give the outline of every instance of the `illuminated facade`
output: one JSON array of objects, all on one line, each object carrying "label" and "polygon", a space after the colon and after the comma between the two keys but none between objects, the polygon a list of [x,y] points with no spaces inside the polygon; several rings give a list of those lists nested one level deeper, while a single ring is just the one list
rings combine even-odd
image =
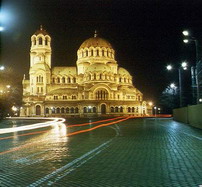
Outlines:
[{"label": "illuminated facade", "polygon": [[51,38],[47,32],[41,27],[31,38],[30,61],[29,80],[23,79],[23,102],[24,104],[21,110],[21,116],[62,116],[66,117],[71,116],[91,116],[112,115],[116,116],[125,115],[134,115],[132,116],[148,115],[151,113],[151,109],[143,99],[143,94],[132,84],[132,77],[126,69],[119,67],[115,58],[115,52],[110,43],[104,39],[99,37],[95,33],[94,37],[88,39],[83,42],[77,52],[77,61],[75,67],[51,67]]}]

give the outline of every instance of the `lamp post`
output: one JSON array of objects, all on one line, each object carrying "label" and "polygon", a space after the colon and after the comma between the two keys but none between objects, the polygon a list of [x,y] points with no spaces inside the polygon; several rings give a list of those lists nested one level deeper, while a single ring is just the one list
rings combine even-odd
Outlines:
[{"label": "lamp post", "polygon": [[[182,62],[181,65],[182,66],[178,68],[178,73],[179,87],[179,93],[180,107],[182,107],[182,86],[181,71],[181,67],[183,70],[187,70],[187,65],[188,67],[187,62]],[[173,69],[172,65],[167,65],[167,67],[166,67],[168,71],[171,71]],[[174,85],[175,84],[171,85],[171,89],[173,85],[174,86],[176,85]]]},{"label": "lamp post", "polygon": [[155,105],[154,109],[155,115],[156,118],[157,107]]},{"label": "lamp post", "polygon": [[189,31],[185,30],[181,33],[185,36],[185,39],[182,41],[185,43],[194,42],[195,46],[196,60],[195,66],[192,66],[191,69],[192,85],[192,94],[194,99],[195,95],[195,86],[196,88],[196,104],[199,104],[199,100],[200,92],[199,88],[198,73],[197,67],[199,60],[198,42],[198,40],[194,37],[190,36],[190,35]]}]

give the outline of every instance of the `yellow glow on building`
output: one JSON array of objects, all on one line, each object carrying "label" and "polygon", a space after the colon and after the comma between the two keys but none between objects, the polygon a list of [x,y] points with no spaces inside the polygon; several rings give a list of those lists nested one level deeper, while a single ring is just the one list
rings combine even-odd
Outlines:
[{"label": "yellow glow on building", "polygon": [[75,67],[51,67],[51,57],[52,53],[51,46],[51,37],[42,27],[34,33],[31,38],[30,61],[29,79],[23,78],[23,99],[24,105],[21,109],[21,116],[62,116],[66,117],[71,116],[80,116],[78,117],[109,115],[114,116],[127,115],[138,116],[151,114],[151,105],[145,101],[143,101],[143,95],[133,84],[131,75],[126,69],[119,67],[115,57],[115,51],[110,43],[105,39],[98,37],[97,33],[92,37],[84,41],[79,48],[77,52],[77,61]]}]

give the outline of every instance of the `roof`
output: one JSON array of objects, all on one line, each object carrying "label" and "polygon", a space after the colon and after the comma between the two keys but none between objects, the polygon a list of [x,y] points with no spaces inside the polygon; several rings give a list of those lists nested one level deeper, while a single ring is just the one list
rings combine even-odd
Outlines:
[{"label": "roof", "polygon": [[53,90],[47,93],[50,94],[63,94],[61,95],[70,94],[75,94],[79,91],[77,89],[67,88],[61,88]]},{"label": "roof", "polygon": [[123,75],[127,75],[131,76],[129,72],[125,69],[121,67],[118,69],[118,74]]},{"label": "roof", "polygon": [[97,36],[96,34],[95,36],[88,39],[84,41],[81,45],[79,49],[85,48],[96,47],[102,47],[109,48],[113,49],[112,45],[106,40],[102,38],[98,37]]},{"label": "roof", "polygon": [[76,75],[77,74],[76,67],[55,67],[53,68],[52,69],[52,74],[59,75],[57,74],[66,75]]},{"label": "roof", "polygon": [[45,37],[45,35],[49,35],[46,30],[44,30],[42,26],[41,24],[40,29],[37,30],[34,34],[34,35],[43,34]]},{"label": "roof", "polygon": [[86,72],[97,72],[95,71],[99,72],[97,71],[101,72],[105,72],[103,71],[109,72],[110,70],[110,68],[106,65],[102,63],[95,63],[97,64],[93,64],[87,67]]}]

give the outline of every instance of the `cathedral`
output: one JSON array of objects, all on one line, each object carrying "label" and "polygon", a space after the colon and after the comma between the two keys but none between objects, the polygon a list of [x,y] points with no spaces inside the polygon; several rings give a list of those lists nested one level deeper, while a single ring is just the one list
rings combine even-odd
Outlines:
[{"label": "cathedral", "polygon": [[132,77],[128,71],[122,67],[119,67],[115,57],[115,52],[111,44],[106,40],[98,36],[96,32],[95,32],[94,36],[84,41],[79,48],[77,52],[77,57],[76,66],[72,67],[65,66],[61,67],[51,67],[51,57],[52,53],[51,46],[51,36],[41,27],[31,37],[30,61],[29,80],[24,76],[22,83],[23,85],[23,107],[21,107],[20,116],[35,116],[58,117],[86,117],[109,116],[146,116],[151,115],[152,107],[145,101],[143,101],[143,95],[133,84]]}]

